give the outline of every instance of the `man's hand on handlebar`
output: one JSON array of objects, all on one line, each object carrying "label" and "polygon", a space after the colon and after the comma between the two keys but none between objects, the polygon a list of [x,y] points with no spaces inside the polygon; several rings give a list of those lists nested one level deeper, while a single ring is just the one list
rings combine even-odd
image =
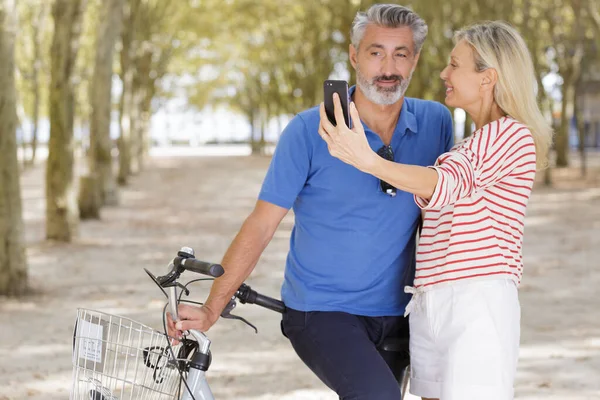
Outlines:
[{"label": "man's hand on handlebar", "polygon": [[179,343],[178,339],[182,338],[183,331],[194,329],[203,332],[208,331],[216,322],[219,318],[220,314],[209,307],[205,305],[199,307],[182,304],[178,306],[179,321],[174,322],[170,313],[167,313],[167,327],[169,337],[174,338],[173,344],[175,345]]}]

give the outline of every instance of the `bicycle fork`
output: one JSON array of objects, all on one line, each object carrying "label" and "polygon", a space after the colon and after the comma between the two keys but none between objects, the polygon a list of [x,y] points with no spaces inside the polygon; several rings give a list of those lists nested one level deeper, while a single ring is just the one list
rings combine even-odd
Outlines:
[{"label": "bicycle fork", "polygon": [[190,391],[189,392],[186,386],[182,400],[214,400],[214,397],[208,383],[205,375],[205,371],[198,369],[190,367],[190,370],[188,374],[187,383]]}]

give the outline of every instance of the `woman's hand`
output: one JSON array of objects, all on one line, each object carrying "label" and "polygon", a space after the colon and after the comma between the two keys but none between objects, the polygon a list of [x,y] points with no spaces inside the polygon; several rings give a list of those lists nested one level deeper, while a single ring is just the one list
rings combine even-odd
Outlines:
[{"label": "woman's hand", "polygon": [[336,92],[333,97],[335,117],[337,126],[332,125],[327,118],[323,102],[320,106],[320,119],[319,134],[327,144],[330,154],[344,162],[364,172],[368,173],[374,166],[379,157],[371,148],[368,142],[357,110],[354,102],[350,102],[350,115],[352,122],[353,128],[351,129],[346,126],[339,97]]}]

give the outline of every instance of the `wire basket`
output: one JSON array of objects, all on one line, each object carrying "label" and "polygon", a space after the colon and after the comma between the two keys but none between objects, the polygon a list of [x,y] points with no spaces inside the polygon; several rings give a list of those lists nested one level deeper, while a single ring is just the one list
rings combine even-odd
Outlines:
[{"label": "wire basket", "polygon": [[[167,339],[164,334],[145,325],[127,318],[85,309],[78,309],[73,341],[73,383],[70,400],[112,400],[139,399],[158,400],[175,399],[180,386],[180,375],[169,349]],[[174,354],[177,354],[177,348],[173,347]]]}]

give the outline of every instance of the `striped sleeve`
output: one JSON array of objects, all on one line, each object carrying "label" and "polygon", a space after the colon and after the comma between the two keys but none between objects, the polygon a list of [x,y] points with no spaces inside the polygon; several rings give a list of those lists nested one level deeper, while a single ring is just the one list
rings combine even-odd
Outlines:
[{"label": "striped sleeve", "polygon": [[437,209],[455,203],[460,200],[469,197],[477,191],[493,186],[516,171],[521,169],[528,170],[535,165],[535,147],[531,133],[525,126],[511,119],[510,123],[503,127],[500,121],[490,124],[467,141],[452,151],[441,155],[432,168],[438,173],[438,182],[430,200],[415,196],[415,200],[418,206],[423,209]]}]

